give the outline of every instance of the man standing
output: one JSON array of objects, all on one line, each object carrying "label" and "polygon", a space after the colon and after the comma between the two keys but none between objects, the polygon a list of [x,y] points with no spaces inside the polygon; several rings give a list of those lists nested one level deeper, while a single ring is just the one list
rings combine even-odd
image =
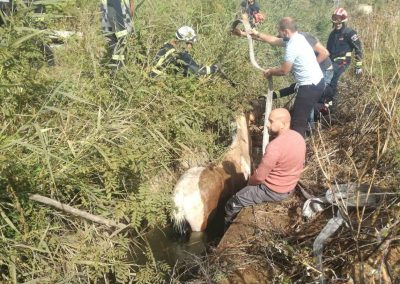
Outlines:
[{"label": "man standing", "polygon": [[[314,105],[318,102],[324,90],[325,86],[322,73],[311,45],[307,41],[304,36],[298,33],[295,21],[289,17],[285,17],[279,21],[278,28],[279,38],[268,34],[258,32],[254,30],[252,36],[255,40],[266,42],[271,45],[285,47],[285,56],[284,61],[280,67],[273,68],[266,70],[264,74],[266,78],[273,76],[285,76],[291,71],[293,72],[298,88],[297,94],[292,111],[292,119],[291,128],[304,136],[307,128],[307,119]],[[239,30],[234,30],[233,33],[238,35],[243,36],[243,32]]]},{"label": "man standing", "polygon": [[215,73],[219,70],[217,65],[203,66],[196,63],[188,51],[197,40],[197,36],[194,30],[188,26],[184,26],[178,29],[173,40],[164,44],[158,52],[155,59],[156,62],[150,73],[150,77],[155,77],[163,73],[165,68],[170,67],[174,68],[176,72],[181,72],[185,77],[191,74],[198,75],[206,75]]},{"label": "man standing", "polygon": [[334,74],[331,81],[331,85],[333,92],[331,100],[337,95],[337,85],[340,77],[350,64],[353,50],[355,54],[356,66],[355,72],[357,76],[362,74],[362,49],[360,40],[356,31],[346,27],[345,23],[348,19],[348,15],[345,9],[341,8],[337,8],[332,15],[332,21],[334,28],[328,37],[327,48],[330,53],[330,57],[333,62]]},{"label": "man standing", "polygon": [[[315,118],[315,114],[323,110],[326,108],[325,104],[328,98],[332,97],[332,89],[329,85],[333,76],[333,69],[332,62],[329,56],[329,52],[321,43],[318,39],[311,34],[306,32],[298,32],[304,36],[307,41],[313,49],[317,60],[319,64],[324,77],[325,87],[323,94],[318,102],[311,111],[309,119],[310,126],[312,129],[314,124]],[[273,99],[279,98],[291,95],[296,92],[296,83],[294,83],[288,87],[273,92]]]},{"label": "man standing", "polygon": [[294,190],[304,166],[306,147],[303,137],[296,132],[290,129],[290,113],[283,108],[273,109],[269,117],[267,126],[270,135],[275,137],[268,145],[261,161],[254,173],[250,178],[247,186],[242,189],[229,199],[225,207],[225,229],[230,224],[242,208],[265,202],[279,202],[290,196]]}]

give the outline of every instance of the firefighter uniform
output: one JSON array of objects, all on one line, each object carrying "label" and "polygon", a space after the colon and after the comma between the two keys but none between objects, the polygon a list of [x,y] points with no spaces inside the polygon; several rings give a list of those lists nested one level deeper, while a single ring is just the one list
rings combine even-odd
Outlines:
[{"label": "firefighter uniform", "polygon": [[177,51],[174,46],[170,43],[165,43],[161,48],[156,55],[155,60],[155,64],[150,73],[150,77],[155,77],[163,73],[166,68],[171,68],[177,73],[182,73],[185,77],[191,74],[198,75],[206,75],[216,73],[218,69],[217,65],[206,66],[200,65],[196,63],[190,54],[186,51]]},{"label": "firefighter uniform", "polygon": [[102,30],[109,41],[109,52],[111,56],[112,61],[112,65],[120,66],[124,62],[125,58],[124,54],[126,41],[127,36],[132,32],[133,28],[132,22],[133,16],[133,0],[102,0],[101,9],[102,16],[101,21]]},{"label": "firefighter uniform", "polygon": [[334,73],[333,77],[331,81],[331,86],[333,90],[333,96],[336,96],[337,92],[337,86],[339,78],[348,67],[350,64],[353,50],[355,54],[356,65],[356,69],[361,69],[362,65],[362,48],[360,40],[358,35],[353,29],[346,27],[344,23],[340,29],[334,29],[330,34],[327,44],[327,48],[330,53],[330,57],[333,63]]}]

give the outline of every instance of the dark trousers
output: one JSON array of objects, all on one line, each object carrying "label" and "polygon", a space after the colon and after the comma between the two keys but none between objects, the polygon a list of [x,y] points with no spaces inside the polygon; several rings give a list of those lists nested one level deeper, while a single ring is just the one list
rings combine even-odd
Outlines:
[{"label": "dark trousers", "polygon": [[331,101],[337,94],[337,86],[341,75],[345,72],[349,65],[346,61],[340,60],[339,61],[333,62],[333,65],[334,73],[330,84],[332,88],[332,96]]},{"label": "dark trousers", "polygon": [[320,79],[322,80],[316,85],[313,84],[309,85],[303,85],[298,88],[297,94],[291,114],[291,128],[299,133],[304,137],[306,132],[307,126],[307,121],[310,113],[314,106],[320,99],[325,87],[324,79]]},{"label": "dark trousers", "polygon": [[292,191],[287,193],[278,193],[271,190],[264,184],[260,184],[255,186],[251,185],[246,186],[229,199],[225,207],[225,227],[229,226],[229,225],[237,215],[243,207],[247,207],[266,202],[277,202],[281,201],[285,199],[291,195]]}]

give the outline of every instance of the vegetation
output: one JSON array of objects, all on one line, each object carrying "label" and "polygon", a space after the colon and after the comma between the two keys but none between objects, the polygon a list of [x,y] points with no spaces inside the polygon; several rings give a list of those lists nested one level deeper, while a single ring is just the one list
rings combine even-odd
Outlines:
[{"label": "vegetation", "polygon": [[[265,93],[265,80],[248,63],[247,42],[229,35],[229,27],[236,14],[240,1],[221,0],[185,1],[144,1],[136,11],[134,32],[129,41],[126,66],[115,72],[107,68],[106,43],[101,33],[98,1],[86,0],[46,2],[48,9],[43,21],[38,21],[30,7],[18,2],[18,11],[0,30],[0,283],[7,283],[160,283],[173,277],[175,271],[166,264],[155,260],[149,250],[138,246],[141,233],[150,227],[167,225],[171,208],[170,193],[180,173],[189,165],[218,160],[229,143],[231,120],[235,113],[249,108],[247,100]],[[399,81],[399,11],[397,1],[379,1],[380,9],[373,17],[375,25],[365,25],[372,20],[366,17],[356,18],[352,23],[360,32],[366,51],[364,80],[358,82],[348,73],[346,86],[356,94],[343,101],[343,124],[348,120],[367,123],[357,145],[361,152],[367,141],[372,140],[370,160],[358,152],[347,152],[350,158],[360,155],[360,163],[355,166],[368,169],[353,178],[362,180],[367,174],[381,181],[387,181],[386,188],[394,188],[399,185],[399,109],[398,105]],[[155,54],[161,45],[173,37],[176,29],[182,25],[192,25],[199,34],[199,41],[193,51],[194,58],[205,64],[220,63],[232,80],[239,83],[235,89],[221,77],[186,78],[171,74],[155,79],[147,77]],[[283,15],[292,15],[298,19],[302,30],[313,32],[325,43],[330,29],[331,1],[286,0],[282,1],[260,1],[261,6],[267,13],[267,20],[259,30],[275,33],[277,20]],[[93,223],[29,200],[29,194],[37,193],[91,213],[129,225],[128,229],[118,232],[113,228]],[[64,45],[54,49],[56,66],[48,67],[40,47],[48,42],[50,30],[68,30],[82,33],[66,39]],[[257,42],[255,49],[261,66],[272,66],[279,63],[282,51]],[[129,256],[139,249],[143,250],[149,260],[141,266]],[[333,178],[335,169],[326,161],[320,167]],[[288,85],[287,77],[274,80],[275,87]],[[366,112],[353,112],[355,104],[358,110],[365,108]],[[388,34],[387,26],[393,27]]]}]

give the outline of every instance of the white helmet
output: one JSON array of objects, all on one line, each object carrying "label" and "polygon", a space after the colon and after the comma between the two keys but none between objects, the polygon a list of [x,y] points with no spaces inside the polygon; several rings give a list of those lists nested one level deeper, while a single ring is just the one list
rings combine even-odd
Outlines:
[{"label": "white helmet", "polygon": [[195,32],[191,27],[187,26],[183,26],[179,28],[176,33],[176,39],[190,43],[192,43],[196,42],[197,38],[197,36]]}]

